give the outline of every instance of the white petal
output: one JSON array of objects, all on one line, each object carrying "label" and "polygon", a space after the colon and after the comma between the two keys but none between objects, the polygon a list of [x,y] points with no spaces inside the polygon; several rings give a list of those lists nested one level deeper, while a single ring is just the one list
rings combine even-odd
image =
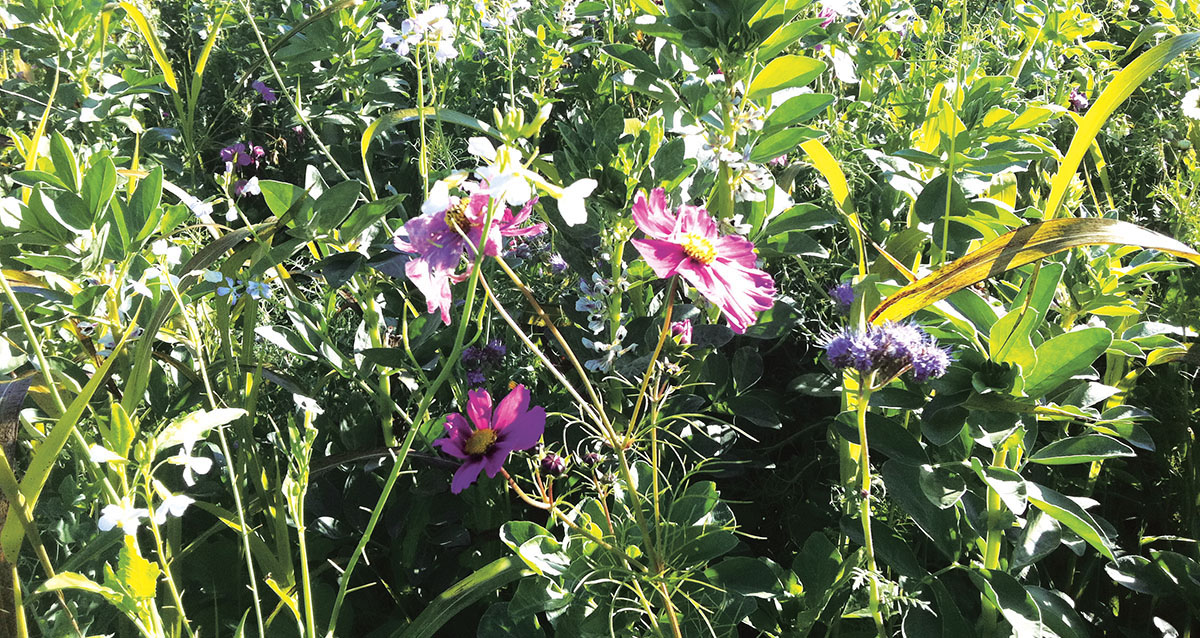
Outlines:
[{"label": "white petal", "polygon": [[443,181],[438,181],[433,186],[426,201],[422,204],[421,211],[424,214],[440,213],[448,209],[451,205],[448,185]]},{"label": "white petal", "polygon": [[104,447],[99,445],[93,445],[88,448],[89,459],[94,463],[104,463],[118,461],[124,461],[124,459],[118,455]]},{"label": "white petal", "polygon": [[495,160],[496,156],[496,151],[490,140],[481,136],[468,138],[468,143],[467,150],[469,154],[491,161]]}]

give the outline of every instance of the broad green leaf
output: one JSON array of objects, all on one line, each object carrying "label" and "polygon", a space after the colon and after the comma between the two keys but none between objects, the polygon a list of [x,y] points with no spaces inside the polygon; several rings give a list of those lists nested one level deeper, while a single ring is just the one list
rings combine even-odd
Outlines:
[{"label": "broad green leaf", "polygon": [[203,438],[213,429],[222,426],[246,415],[246,410],[238,408],[220,408],[209,410],[199,410],[174,421],[155,437],[155,451],[161,451],[174,446],[196,441]]},{"label": "broad green leaf", "polygon": [[1017,516],[1023,515],[1027,506],[1027,482],[1016,472],[1007,468],[992,466],[983,466],[978,457],[971,457],[971,463],[972,469],[985,484],[999,496],[1001,500],[1010,511]]},{"label": "broad green leaf", "polygon": [[178,93],[179,89],[175,74],[161,43],[144,15],[136,6],[129,2],[123,1],[118,4],[133,20],[138,30],[145,40],[151,51],[153,57],[164,77],[165,81],[173,92]]},{"label": "broad green leaf", "polygon": [[1200,33],[1189,33],[1176,36],[1162,42],[1140,56],[1116,75],[1083,117],[1057,173],[1054,178],[1044,211],[1044,220],[1054,219],[1066,196],[1077,169],[1095,138],[1113,113],[1148,77],[1200,41]]},{"label": "broad green leaf", "polygon": [[621,63],[647,73],[655,77],[661,77],[662,73],[652,58],[642,50],[634,46],[626,44],[611,44],[601,47],[601,51],[608,56]]},{"label": "broad green leaf", "polygon": [[439,630],[460,611],[472,604],[482,597],[497,591],[514,580],[532,574],[520,562],[510,557],[504,557],[491,562],[455,584],[437,596],[406,628],[392,633],[392,638],[429,638],[438,634]]},{"label": "broad green leaf", "polygon": [[1021,530],[1017,541],[1013,546],[1011,562],[1014,568],[1019,568],[1033,564],[1051,553],[1060,546],[1062,537],[1060,524],[1053,518],[1040,510],[1035,510],[1027,519],[1025,527]]},{"label": "broad green leaf", "polygon": [[952,506],[944,509],[931,501],[924,489],[924,478],[922,468],[892,460],[883,465],[880,475],[883,480],[889,499],[897,503],[912,519],[917,526],[949,560],[953,560],[959,555],[962,541],[959,530],[956,510]]},{"label": "broad green leaf", "polygon": [[807,127],[795,127],[784,129],[761,138],[752,150],[749,160],[753,162],[766,162],[787,153],[791,152],[803,142],[819,137],[821,133],[815,129]]},{"label": "broad green leaf", "polygon": [[1130,245],[1162,251],[1200,265],[1200,254],[1177,240],[1130,223],[1105,218],[1081,218],[1056,220],[1032,224],[1004,235],[889,296],[871,313],[870,320],[875,323],[902,319],[966,287],[1053,254],[1072,248],[1094,245]]},{"label": "broad green leaf", "polygon": [[349,180],[338,184],[327,190],[316,200],[313,218],[308,230],[312,233],[327,233],[341,225],[350,213],[359,195],[362,186],[357,180]]},{"label": "broad green leaf", "polygon": [[1040,397],[1067,381],[1072,377],[1089,369],[1093,362],[1105,352],[1112,340],[1112,333],[1106,328],[1097,326],[1086,328],[1063,334],[1048,340],[1037,347],[1036,352],[1037,362],[1032,370],[1024,374],[1024,390],[1027,396],[1034,398]]},{"label": "broad green leaf", "polygon": [[749,99],[760,99],[768,96],[781,89],[805,86],[825,70],[826,66],[824,62],[809,57],[794,55],[786,55],[774,59],[754,77],[746,94]]},{"label": "broad green leaf", "polygon": [[1028,277],[1016,299],[1021,301],[991,327],[989,338],[989,350],[994,361],[1019,365],[1026,371],[1031,371],[1036,362],[1036,355],[1030,337],[1041,324],[1051,304],[1065,268],[1062,264],[1051,263],[1035,270],[1036,275]]},{"label": "broad green leaf", "polygon": [[1029,461],[1045,465],[1063,465],[1085,463],[1119,457],[1131,457],[1136,455],[1132,448],[1119,440],[1102,434],[1089,434],[1061,439],[1044,447],[1029,457]]},{"label": "broad green leaf", "polygon": [[780,583],[771,567],[761,559],[752,557],[730,557],[703,572],[709,582],[729,593],[744,596],[771,599],[781,591]]},{"label": "broad green leaf", "polygon": [[1049,488],[1027,481],[1026,486],[1029,501],[1038,508],[1081,537],[1090,545],[1110,560],[1115,559],[1111,548],[1112,542],[1092,516],[1073,500]]},{"label": "broad green leaf", "polygon": [[94,220],[105,210],[115,191],[117,179],[116,169],[112,160],[107,157],[102,157],[92,165],[83,179],[81,194],[85,204]]},{"label": "broad green leaf", "polygon": [[758,59],[771,59],[802,37],[814,27],[822,22],[823,18],[811,18],[790,23],[780,27],[769,36],[758,49],[757,54]]},{"label": "broad green leaf", "polygon": [[858,262],[859,274],[865,276],[867,272],[865,257],[865,243],[861,224],[853,203],[845,175],[837,161],[818,138],[802,142],[801,147],[813,165],[827,181],[830,192],[840,212],[846,217],[851,235],[854,240]]},{"label": "broad green leaf", "polygon": [[997,608],[1012,628],[1012,636],[1022,638],[1041,638],[1044,634],[1044,627],[1041,612],[1035,601],[1025,589],[1015,578],[1004,571],[979,569],[968,572],[971,579],[982,592],[989,602]]},{"label": "broad green leaf", "polygon": [[79,590],[97,594],[113,602],[119,602],[124,596],[119,592],[95,582],[81,574],[73,572],[60,572],[42,583],[34,593],[38,594],[55,591],[68,590]]},{"label": "broad green leaf", "polygon": [[51,161],[54,167],[56,176],[64,182],[71,191],[78,191],[81,181],[80,170],[71,145],[58,131],[54,131],[51,137],[50,150]]},{"label": "broad green leaf", "polygon": [[1041,611],[1041,617],[1047,629],[1051,631],[1059,638],[1088,638],[1091,634],[1091,630],[1075,610],[1074,605],[1065,594],[1056,590],[1049,590],[1033,585],[1026,585],[1025,589],[1037,604]]},{"label": "broad green leaf", "polygon": [[763,130],[766,135],[787,127],[810,120],[834,102],[834,95],[819,93],[811,93],[794,96],[788,99],[781,104],[766,118]]},{"label": "broad green leaf", "polygon": [[141,556],[132,537],[126,536],[125,543],[119,554],[116,575],[124,590],[137,599],[149,599],[155,597],[160,570],[157,564],[152,563]]}]

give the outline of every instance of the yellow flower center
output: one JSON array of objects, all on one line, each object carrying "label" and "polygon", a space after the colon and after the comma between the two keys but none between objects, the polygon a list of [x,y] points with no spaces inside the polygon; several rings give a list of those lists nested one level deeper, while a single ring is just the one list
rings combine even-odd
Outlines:
[{"label": "yellow flower center", "polygon": [[469,438],[463,448],[466,453],[472,455],[477,455],[484,454],[494,445],[497,438],[495,431],[488,429],[481,429],[475,431]]},{"label": "yellow flower center", "polygon": [[710,264],[717,257],[717,252],[712,242],[707,238],[694,233],[687,233],[684,237],[682,245],[684,251],[687,256],[706,265]]},{"label": "yellow flower center", "polygon": [[466,212],[470,203],[468,198],[460,198],[458,202],[446,210],[445,214],[445,222],[451,229],[458,228],[465,232],[471,227],[470,221],[467,217]]}]

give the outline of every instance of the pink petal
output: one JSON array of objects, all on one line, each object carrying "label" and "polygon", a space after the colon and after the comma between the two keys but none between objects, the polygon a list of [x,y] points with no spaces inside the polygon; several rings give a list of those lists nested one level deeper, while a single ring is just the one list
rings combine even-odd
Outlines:
[{"label": "pink petal", "polygon": [[480,459],[469,460],[458,468],[455,473],[452,481],[451,488],[452,493],[456,494],[460,493],[476,481],[480,472],[484,466],[484,461],[481,457]]},{"label": "pink petal", "polygon": [[740,334],[757,320],[757,313],[772,308],[774,300],[774,285],[770,275],[756,268],[748,268],[738,263],[724,261],[721,256],[710,266],[714,285],[712,292],[704,295],[720,306],[730,324],[731,329]]},{"label": "pink petal", "polygon": [[475,425],[476,429],[487,429],[491,428],[492,407],[492,398],[486,390],[480,389],[476,389],[468,392],[468,401],[467,410],[469,418]]},{"label": "pink petal", "polygon": [[718,235],[718,229],[715,221],[711,215],[702,207],[684,205],[679,207],[678,214],[678,233],[693,233],[712,240],[716,240]]},{"label": "pink petal", "polygon": [[659,239],[630,240],[659,278],[666,278],[679,272],[681,265],[686,261],[690,261],[679,244]]},{"label": "pink petal", "polygon": [[676,220],[673,214],[668,210],[665,192],[662,188],[657,188],[652,191],[648,201],[644,192],[640,192],[636,195],[632,210],[632,215],[636,224],[647,236],[658,239],[666,239],[671,236],[675,229]]},{"label": "pink petal", "polygon": [[530,399],[530,391],[523,385],[518,383],[508,395],[501,400],[495,409],[493,416],[492,428],[498,433],[502,431],[511,423],[528,410]]},{"label": "pink petal", "polygon": [[503,432],[498,438],[495,449],[510,451],[524,450],[536,446],[544,434],[546,418],[545,410],[540,406],[536,406],[520,415],[512,422],[507,425]]}]

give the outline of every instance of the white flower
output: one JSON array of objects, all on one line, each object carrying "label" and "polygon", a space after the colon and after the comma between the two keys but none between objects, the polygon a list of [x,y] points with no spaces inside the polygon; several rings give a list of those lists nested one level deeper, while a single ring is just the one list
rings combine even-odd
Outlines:
[{"label": "white flower", "polygon": [[582,179],[564,188],[558,199],[558,206],[560,214],[568,226],[573,226],[587,221],[587,211],[585,205],[585,198],[591,194],[597,186],[597,182],[592,179]]},{"label": "white flower", "polygon": [[183,476],[185,484],[190,487],[195,485],[195,474],[206,474],[211,470],[213,463],[212,459],[205,457],[195,456],[191,456],[191,446],[186,444],[180,454],[168,458],[167,460],[170,464],[183,466]]},{"label": "white flower", "polygon": [[493,163],[497,156],[497,152],[489,139],[481,136],[475,136],[468,139],[467,152],[473,156],[479,157]]},{"label": "white flower", "polygon": [[94,463],[98,464],[103,463],[120,462],[124,462],[125,459],[104,447],[97,444],[94,444],[88,448],[89,459]]},{"label": "white flower", "polygon": [[219,271],[215,270],[205,270],[203,277],[206,282],[211,283],[218,283],[222,281],[223,275]]},{"label": "white flower", "polygon": [[820,3],[822,10],[842,18],[860,16],[865,15],[858,1],[859,0],[822,0]]},{"label": "white flower", "polygon": [[237,211],[231,203],[225,215],[225,220],[228,222],[233,222],[237,220],[238,216]]},{"label": "white flower", "polygon": [[300,410],[311,413],[315,416],[325,413],[323,409],[313,398],[293,393],[293,399],[295,404]]},{"label": "white flower", "polygon": [[140,524],[140,519],[149,517],[149,511],[144,508],[134,508],[126,503],[120,505],[110,504],[105,506],[98,521],[98,528],[102,531],[108,531],[118,526],[129,536],[136,535],[137,529]]},{"label": "white flower", "polygon": [[836,76],[840,82],[848,84],[856,84],[859,80],[856,71],[856,67],[852,56],[841,47],[835,48],[830,47],[830,55]]},{"label": "white flower", "polygon": [[195,500],[185,495],[179,494],[172,494],[165,499],[156,509],[154,515],[154,520],[156,524],[161,525],[165,524],[167,519],[168,514],[175,517],[181,517],[186,510]]},{"label": "white flower", "polygon": [[450,208],[453,202],[449,193],[449,186],[445,180],[439,180],[434,184],[421,208],[422,214],[431,214],[443,212]]},{"label": "white flower", "polygon": [[181,262],[181,248],[170,243],[163,238],[152,243],[151,248],[152,254],[163,257],[168,265],[175,265]]},{"label": "white flower", "polygon": [[1184,96],[1181,103],[1181,109],[1184,116],[1193,119],[1200,119],[1200,88],[1189,90]]},{"label": "white flower", "polygon": [[446,18],[449,8],[444,4],[437,4],[426,11],[402,21],[399,37],[384,22],[379,25],[384,34],[384,46],[395,51],[401,55],[407,55],[412,47],[424,44],[435,48],[435,60],[442,62],[457,57],[458,53],[454,45],[454,24]]}]

